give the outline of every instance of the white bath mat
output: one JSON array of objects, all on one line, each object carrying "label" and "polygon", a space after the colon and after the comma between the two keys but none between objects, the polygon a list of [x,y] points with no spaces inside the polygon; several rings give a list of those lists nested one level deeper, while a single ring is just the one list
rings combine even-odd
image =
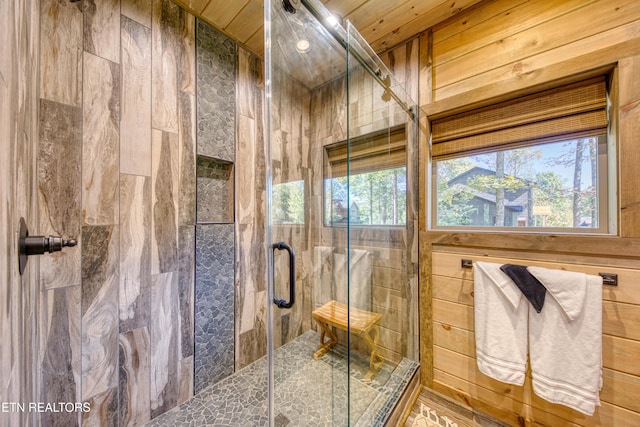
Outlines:
[{"label": "white bath mat", "polygon": [[458,424],[452,421],[447,417],[443,415],[437,415],[436,411],[421,403],[420,408],[420,412],[415,418],[413,422],[412,427],[458,427]]}]

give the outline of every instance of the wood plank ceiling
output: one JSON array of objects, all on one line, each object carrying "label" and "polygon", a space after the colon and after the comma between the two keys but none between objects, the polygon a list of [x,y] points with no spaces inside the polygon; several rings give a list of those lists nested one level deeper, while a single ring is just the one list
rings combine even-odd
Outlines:
[{"label": "wood plank ceiling", "polygon": [[[346,20],[350,20],[364,37],[378,53],[384,51],[477,3],[482,0],[322,0],[328,10]],[[263,50],[263,0],[173,0],[177,3],[203,19],[255,53],[262,56]]]}]

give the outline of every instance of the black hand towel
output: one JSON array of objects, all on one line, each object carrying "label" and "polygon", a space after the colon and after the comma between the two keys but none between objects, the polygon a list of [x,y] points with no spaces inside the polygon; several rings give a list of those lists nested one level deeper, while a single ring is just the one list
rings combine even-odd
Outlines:
[{"label": "black hand towel", "polygon": [[527,270],[526,266],[507,264],[500,266],[500,268],[503,272],[509,276],[535,308],[538,313],[540,313],[543,307],[546,293],[546,287],[530,273]]}]

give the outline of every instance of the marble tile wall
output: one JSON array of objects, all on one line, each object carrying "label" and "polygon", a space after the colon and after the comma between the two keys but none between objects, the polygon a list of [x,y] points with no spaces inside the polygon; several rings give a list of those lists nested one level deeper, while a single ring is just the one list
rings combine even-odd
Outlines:
[{"label": "marble tile wall", "polygon": [[261,60],[244,49],[238,48],[238,78],[236,164],[236,256],[237,260],[235,284],[236,315],[235,334],[236,345],[235,356],[237,370],[266,355],[266,278],[267,271],[265,243],[266,239],[266,170],[264,143],[264,117],[262,112],[264,104],[264,80]]},{"label": "marble tile wall", "polygon": [[120,68],[118,64],[86,52],[84,52],[84,65],[83,96],[87,100],[82,112],[82,154],[83,158],[82,179],[82,208],[83,223],[89,225],[117,224],[119,214],[118,197],[119,155],[120,87]]},{"label": "marble tile wall", "polygon": [[150,400],[144,397],[150,396],[150,386],[151,376],[149,362],[149,334],[147,326],[119,334],[119,393],[118,426],[141,425],[149,420],[151,411]]},{"label": "marble tile wall", "polygon": [[[82,366],[81,339],[82,272],[81,267],[82,243],[82,173],[83,138],[82,79],[83,57],[82,42],[83,20],[81,5],[45,0],[40,3],[40,95],[38,157],[38,187],[40,222],[30,234],[57,235],[78,240],[79,246],[38,259],[40,266],[39,281],[39,372],[40,402],[82,402],[81,376]],[[42,425],[80,425],[80,414],[72,413],[41,413]]]},{"label": "marble tile wall", "polygon": [[40,20],[40,69],[47,72],[40,79],[40,97],[67,105],[78,107],[82,106],[82,89],[83,21],[82,2],[73,3],[50,0],[42,0],[40,14],[43,19]]},{"label": "marble tile wall", "polygon": [[119,32],[120,24],[120,0],[82,0],[84,18],[83,33],[83,43],[84,51],[114,62],[119,63],[120,55],[120,36]]},{"label": "marble tile wall", "polygon": [[43,414],[43,425],[140,425],[193,396],[193,350],[195,234],[195,18],[168,0],[87,0],[77,3],[41,0],[40,98],[38,157],[39,233],[77,238],[80,245],[40,259],[40,340],[41,402],[89,402],[93,411],[81,414]]},{"label": "marble tile wall", "polygon": [[121,333],[130,331],[147,326],[151,309],[150,300],[151,266],[150,258],[151,254],[151,181],[149,177],[120,174],[119,190],[120,220],[120,249],[119,258],[121,271],[127,274],[119,274],[119,328]]},{"label": "marble tile wall", "polygon": [[150,321],[150,367],[151,379],[150,384],[151,400],[150,405],[152,418],[176,406],[178,394],[178,360],[180,353],[178,345],[178,336],[179,332],[178,317],[179,304],[178,295],[178,272],[169,272],[152,275],[151,304],[153,308]]},{"label": "marble tile wall", "polygon": [[82,244],[81,233],[81,196],[82,178],[81,174],[82,158],[82,108],[76,107],[41,98],[40,105],[40,134],[38,158],[38,184],[41,212],[46,212],[46,215],[40,215],[39,234],[44,235],[55,235],[78,239],[79,245],[72,250],[59,252],[49,257],[43,257],[40,261],[41,266],[40,279],[43,287],[47,289],[60,288],[79,285],[81,280],[80,248]]},{"label": "marble tile wall", "polygon": [[[122,14],[121,19],[121,45],[122,85],[120,135],[120,173],[144,176],[151,176],[151,55],[151,28]],[[147,4],[149,19],[151,15],[151,7]]]},{"label": "marble tile wall", "polygon": [[[81,339],[80,335],[81,327],[81,286],[71,286],[66,288],[41,289],[40,296],[39,333],[40,337],[39,350],[40,355],[39,370],[39,380],[40,394],[37,401],[48,402],[81,402]],[[71,412],[44,412],[41,416],[42,425],[65,426],[79,425],[79,414]]]},{"label": "marble tile wall", "polygon": [[117,420],[118,394],[118,347],[119,321],[118,317],[119,259],[119,234],[117,225],[102,225],[100,226],[83,226],[81,305],[81,401],[90,403],[92,410],[83,414],[83,425],[115,425]]},{"label": "marble tile wall", "polygon": [[[37,191],[36,172],[38,105],[37,93],[39,84],[37,77],[38,69],[40,0],[0,2],[0,98],[0,181],[0,245],[3,249],[0,258],[0,338],[0,368],[2,375],[0,382],[0,402],[26,402],[39,400],[33,379],[37,374],[38,358],[37,347],[37,311],[39,294],[38,289],[37,262],[30,261],[23,276],[19,276],[17,246],[15,241],[20,217],[24,217],[31,230],[37,228]],[[35,425],[36,421],[33,414],[13,412],[0,414],[0,425]]]}]

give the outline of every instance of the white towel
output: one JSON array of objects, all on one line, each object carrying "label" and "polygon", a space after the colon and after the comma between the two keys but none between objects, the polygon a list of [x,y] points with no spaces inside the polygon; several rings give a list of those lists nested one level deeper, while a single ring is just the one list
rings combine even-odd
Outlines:
[{"label": "white towel", "polygon": [[522,302],[525,297],[515,284],[505,273],[500,270],[500,264],[480,262],[474,262],[474,305],[476,348],[476,353],[478,368],[483,374],[503,382],[519,385],[524,383],[527,359],[527,316],[529,304]]},{"label": "white towel", "polygon": [[587,274],[533,267],[528,267],[528,271],[544,285],[552,298],[547,297],[542,312],[529,311],[529,348],[534,391],[539,396],[550,402],[564,405],[591,416],[600,404],[599,391],[602,385],[602,277]]},{"label": "white towel", "polygon": [[353,307],[369,311],[372,311],[372,255],[368,250],[351,249],[349,253],[349,266],[347,270],[347,253],[337,253],[334,247],[315,246],[314,251],[313,292],[315,309],[333,299],[344,304],[348,303]]},{"label": "white towel", "polygon": [[317,309],[329,301],[335,299],[333,283],[333,247],[317,246],[314,249],[313,274],[312,272],[313,282],[313,308]]}]

